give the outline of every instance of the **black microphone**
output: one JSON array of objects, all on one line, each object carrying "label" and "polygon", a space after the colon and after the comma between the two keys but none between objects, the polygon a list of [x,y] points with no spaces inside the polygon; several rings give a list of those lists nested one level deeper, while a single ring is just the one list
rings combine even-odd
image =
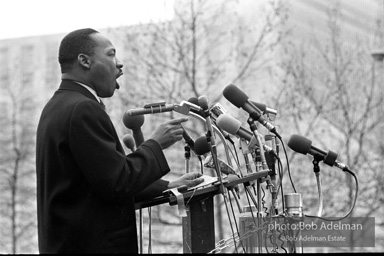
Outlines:
[{"label": "black microphone", "polygon": [[125,113],[123,116],[123,122],[124,124],[127,128],[132,130],[134,139],[136,144],[137,149],[144,141],[144,139],[143,134],[141,130],[141,126],[143,125],[145,119],[143,115],[140,115],[132,116]]},{"label": "black microphone", "polygon": [[196,105],[199,105],[198,98],[196,97],[192,97],[188,99],[188,102],[190,102]]},{"label": "black microphone", "polygon": [[183,133],[182,135],[185,141],[189,146],[193,151],[194,149],[194,142],[193,140],[189,135],[183,126],[182,125]]},{"label": "black microphone", "polygon": [[185,141],[192,150],[199,158],[200,159],[199,155],[201,155],[197,153],[195,149],[195,143],[188,133],[187,132],[183,126],[181,126],[183,130],[183,134],[182,135]]},{"label": "black microphone", "polygon": [[275,127],[270,123],[267,120],[266,121],[262,115],[262,111],[251,102],[248,100],[248,96],[241,90],[236,86],[232,84],[230,84],[224,89],[223,93],[224,97],[234,105],[239,108],[241,108],[248,112],[253,119],[258,121],[270,131],[276,135],[280,140],[282,138],[281,137],[277,132]]},{"label": "black microphone", "polygon": [[305,155],[308,153],[313,156],[317,156],[321,158],[324,162],[326,164],[330,166],[335,166],[343,170],[343,171],[348,170],[349,170],[348,166],[342,163],[337,160],[338,155],[334,152],[329,150],[328,152],[327,152],[312,145],[312,141],[302,136],[295,134],[290,137],[290,138],[288,142],[288,146],[293,150],[297,152]]},{"label": "black microphone", "polygon": [[[241,122],[231,116],[226,114],[221,114],[217,119],[217,125],[222,129],[233,135],[235,135],[248,141],[249,142],[253,141],[254,138],[256,142],[257,144],[257,140],[254,137],[253,133],[247,130],[243,127],[241,126]],[[273,150],[272,148],[264,144],[262,145],[263,149],[267,152],[272,154],[277,157],[277,155]]]},{"label": "black microphone", "polygon": [[128,148],[133,152],[135,151],[135,142],[133,136],[130,134],[125,134],[123,137],[123,141],[124,145]]},{"label": "black microphone", "polygon": [[201,136],[195,140],[195,145],[194,143],[195,148],[195,152],[199,155],[203,155],[209,153],[210,151],[210,145],[209,145],[205,136]]}]

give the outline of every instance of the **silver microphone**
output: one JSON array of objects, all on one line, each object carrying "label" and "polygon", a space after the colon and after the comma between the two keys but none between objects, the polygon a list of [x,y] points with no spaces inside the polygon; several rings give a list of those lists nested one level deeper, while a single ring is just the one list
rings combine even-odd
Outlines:
[{"label": "silver microphone", "polygon": [[215,103],[210,109],[211,113],[211,117],[216,124],[216,122],[217,118],[222,114],[224,114],[229,115],[228,111],[219,103]]},{"label": "silver microphone", "polygon": [[160,103],[147,104],[144,108],[140,108],[128,110],[127,109],[126,114],[129,116],[141,115],[150,114],[161,113],[166,112],[173,111],[186,115],[188,115],[191,109],[197,111],[203,110],[201,108],[201,107],[194,104],[186,101],[183,101],[179,104],[165,104],[164,102]]},{"label": "silver microphone", "polygon": [[287,215],[291,217],[303,217],[303,208],[301,194],[299,193],[288,193],[284,195],[284,196],[286,211]]}]

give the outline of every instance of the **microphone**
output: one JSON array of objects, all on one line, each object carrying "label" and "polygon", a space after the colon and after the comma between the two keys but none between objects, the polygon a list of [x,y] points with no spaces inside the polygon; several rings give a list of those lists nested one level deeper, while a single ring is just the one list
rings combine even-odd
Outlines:
[{"label": "microphone", "polygon": [[125,134],[123,137],[123,141],[124,145],[128,148],[133,152],[135,151],[135,144],[133,136],[130,134]]},{"label": "microphone", "polygon": [[204,117],[206,121],[207,130],[208,130],[206,137],[208,142],[210,146],[213,159],[216,164],[217,171],[219,177],[219,168],[217,160],[217,152],[213,131],[210,111],[208,107],[208,101],[207,96],[203,95],[198,98],[199,105],[201,106],[201,107],[203,111]]},{"label": "microphone", "polygon": [[185,141],[192,150],[198,157],[200,160],[200,154],[197,153],[195,149],[195,142],[193,140],[182,125],[181,126],[183,130],[183,134],[182,135]]},{"label": "microphone", "polygon": [[248,141],[252,141],[253,136],[252,132],[247,130],[243,127],[241,126],[241,122],[238,120],[229,115],[223,114],[218,117],[217,121],[217,125],[222,129],[233,135],[235,135]]},{"label": "microphone", "polygon": [[196,139],[195,144],[195,152],[199,155],[203,155],[208,153],[209,151],[210,153],[210,145],[209,145],[205,136],[200,136],[200,137]]},{"label": "microphone", "polygon": [[154,105],[149,107],[139,108],[135,109],[127,110],[126,114],[130,116],[142,115],[149,114],[160,113],[173,111],[175,108],[175,104],[162,104],[158,105]]},{"label": "microphone", "polygon": [[185,115],[188,115],[191,109],[198,111],[202,109],[198,106],[190,102],[183,101],[179,104],[165,104],[164,102],[147,104],[142,108],[133,109],[129,110],[126,111],[126,114],[130,116],[141,115],[159,113],[174,111]]},{"label": "microphone", "polygon": [[[205,136],[202,136],[197,139],[196,138],[195,145],[196,153],[199,155],[204,155],[210,152],[210,147],[207,141]],[[230,166],[224,162],[222,160],[218,159],[219,164],[222,172],[228,175],[231,174],[236,174],[235,170]],[[205,159],[204,163],[204,167],[213,168],[215,168],[214,161],[211,155],[208,155]]]},{"label": "microphone", "polygon": [[232,144],[234,144],[233,140],[231,138],[228,133],[221,128],[217,125],[217,119],[220,115],[224,114],[228,114],[229,115],[228,111],[219,103],[215,103],[210,109],[211,113],[211,116],[214,123],[226,139]]},{"label": "microphone", "polygon": [[303,217],[303,206],[301,194],[297,193],[289,193],[284,195],[285,206],[287,214],[290,217]]},{"label": "microphone", "polygon": [[[189,102],[197,106],[201,107],[197,98],[196,97],[192,97],[188,99],[188,103]],[[192,112],[199,115],[203,117],[204,115],[203,111],[202,109],[198,110],[191,109],[191,113]]]},{"label": "microphone", "polygon": [[[220,167],[222,173],[227,174],[227,175],[232,174],[236,175],[236,173],[234,169],[229,165],[225,163],[225,162],[220,159],[218,159],[218,160]],[[210,155],[208,155],[205,159],[204,163],[204,167],[211,168],[215,168],[212,156]]]},{"label": "microphone", "polygon": [[[217,126],[216,121],[217,117],[223,113],[227,113],[227,112],[219,103],[215,103],[210,109],[212,115],[211,115],[213,122],[222,134],[226,140],[227,139],[231,144],[234,144],[233,140],[231,138],[228,133],[224,131]],[[197,98],[195,97],[191,97],[188,101],[201,107]],[[191,112],[193,112],[201,116],[202,117],[204,117],[204,113],[202,110],[198,111],[191,110]]]},{"label": "microphone", "polygon": [[[203,111],[203,116],[206,120],[207,130],[211,133],[209,134],[213,136],[213,133],[212,124],[210,111],[208,107],[208,100],[206,96],[204,95],[203,95],[198,98],[198,100],[199,104]],[[213,143],[211,144],[214,144],[214,140]]]},{"label": "microphone", "polygon": [[[278,154],[276,144],[275,136],[271,134],[268,134],[264,136],[265,142],[265,144],[271,148],[275,153],[276,151],[276,155]],[[268,166],[271,171],[270,176],[271,174],[271,177],[276,175],[276,165],[275,167],[276,159],[272,157],[271,157],[268,155],[266,155],[266,159],[267,163]]]},{"label": "microphone", "polygon": [[253,101],[249,101],[252,103],[258,108],[262,111],[263,114],[270,114],[277,115],[277,110],[270,108],[264,104]]},{"label": "microphone", "polygon": [[131,116],[126,113],[123,116],[123,122],[124,124],[127,128],[132,130],[134,139],[136,144],[137,149],[144,141],[144,139],[143,134],[141,130],[141,126],[143,125],[145,119],[143,115]]},{"label": "microphone", "polygon": [[251,115],[249,116],[256,120],[264,126],[270,131],[276,135],[280,140],[282,138],[281,137],[277,132],[275,127],[270,123],[267,120],[266,121],[262,115],[262,111],[257,107],[250,101],[248,100],[248,96],[241,90],[236,86],[232,84],[230,84],[224,89],[223,93],[224,97],[234,105],[239,108],[242,108]]},{"label": "microphone", "polygon": [[349,170],[348,166],[338,161],[337,158],[338,155],[334,152],[329,150],[328,152],[327,152],[312,145],[312,141],[302,136],[295,134],[290,137],[290,138],[288,142],[288,146],[293,150],[297,152],[305,155],[308,153],[312,155],[313,156],[319,156],[324,162],[326,164],[330,166],[335,166],[343,170],[344,171]]},{"label": "microphone", "polygon": [[223,114],[225,114],[229,115],[228,111],[219,103],[215,103],[210,109],[212,118],[214,122],[216,122],[218,117]]},{"label": "microphone", "polygon": [[188,99],[188,102],[192,103],[196,105],[199,105],[198,99],[196,97],[192,97]]},{"label": "microphone", "polygon": [[189,135],[183,126],[182,125],[183,133],[182,135],[185,141],[189,146],[193,151],[194,149],[194,142],[193,140]]},{"label": "microphone", "polygon": [[[266,157],[267,164],[269,169],[269,174],[272,186],[271,188],[272,200],[272,205],[275,215],[278,215],[277,193],[278,192],[277,190],[279,185],[277,183],[276,177],[276,173],[275,158],[270,156],[271,155],[267,154]],[[275,136],[271,134],[267,134],[266,136],[265,134],[265,142],[270,144],[271,148],[275,150],[277,153],[276,147]]]},{"label": "microphone", "polygon": [[[257,143],[256,139],[252,133],[241,126],[241,122],[231,116],[226,114],[223,114],[218,117],[217,121],[217,125],[222,129],[233,135],[235,135],[248,141],[250,144]],[[277,155],[272,148],[264,144],[263,145],[263,149],[267,152],[272,154],[277,157]]]}]

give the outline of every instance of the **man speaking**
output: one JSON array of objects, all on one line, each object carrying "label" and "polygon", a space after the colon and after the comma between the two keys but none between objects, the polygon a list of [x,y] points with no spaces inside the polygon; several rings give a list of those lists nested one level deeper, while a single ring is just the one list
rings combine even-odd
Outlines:
[{"label": "man speaking", "polygon": [[43,109],[37,129],[36,158],[37,186],[38,228],[39,247],[40,253],[137,253],[138,249],[134,202],[135,198],[144,194],[155,196],[160,194],[163,190],[181,185],[194,186],[203,181],[198,173],[189,173],[172,182],[160,179],[171,170],[162,151],[182,139],[183,130],[180,123],[187,122],[187,117],[170,120],[160,125],[149,139],[143,142],[134,153],[126,155],[111,121],[100,98],[111,97],[119,86],[116,80],[122,73],[123,64],[116,56],[116,50],[110,41],[100,33],[92,29],[80,29],[70,33],[62,39],[59,49],[59,60],[62,76],[62,80],[58,89]]}]

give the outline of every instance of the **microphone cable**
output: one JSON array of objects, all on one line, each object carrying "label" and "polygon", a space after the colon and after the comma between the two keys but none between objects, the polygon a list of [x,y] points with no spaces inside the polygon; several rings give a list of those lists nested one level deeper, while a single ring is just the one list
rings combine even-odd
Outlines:
[{"label": "microphone cable", "polygon": [[349,216],[355,207],[355,203],[356,204],[359,187],[358,184],[358,180],[355,173],[348,169],[345,169],[344,171],[350,174],[354,179],[356,184],[354,200],[350,208],[347,213],[342,217],[335,219],[334,219],[323,217],[308,215],[303,215],[310,218],[315,218],[328,221],[337,221],[342,220]]},{"label": "microphone cable", "polygon": [[279,140],[280,140],[283,147],[284,153],[286,160],[287,165],[287,169],[290,181],[293,189],[295,193],[297,193],[296,190],[296,189],[293,183],[290,169],[288,157],[285,145],[282,139],[279,138]]},{"label": "microphone cable", "polygon": [[283,176],[284,176],[282,163],[280,158],[278,158],[278,169],[280,181],[279,182],[277,193],[279,193],[279,189],[281,189],[281,198],[283,213],[285,209],[284,195],[282,183],[283,183]]},{"label": "microphone cable", "polygon": [[[228,194],[230,205],[230,209],[231,207],[233,217],[235,224],[236,229],[239,236],[240,236],[240,233],[237,221],[236,222],[236,218],[233,208],[233,206],[231,198],[231,194],[229,192]],[[244,253],[246,253],[244,246],[241,240],[239,240],[239,241]],[[236,243],[235,244],[235,249],[236,253],[238,253]]]}]

